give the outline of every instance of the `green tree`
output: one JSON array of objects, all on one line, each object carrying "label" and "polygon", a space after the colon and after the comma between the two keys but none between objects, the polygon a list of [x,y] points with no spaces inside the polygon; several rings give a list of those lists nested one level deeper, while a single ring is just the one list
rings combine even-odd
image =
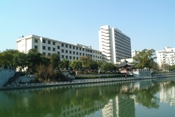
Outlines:
[{"label": "green tree", "polygon": [[91,61],[90,66],[91,69],[98,69],[98,63],[95,61]]},{"label": "green tree", "polygon": [[50,58],[53,65],[54,69],[59,66],[60,60],[60,55],[58,54],[52,54]]},{"label": "green tree", "polygon": [[172,71],[175,70],[175,65],[172,65],[171,68]]},{"label": "green tree", "polygon": [[89,56],[80,56],[79,59],[82,64],[82,67],[85,68],[90,68],[91,66],[92,58]]},{"label": "green tree", "polygon": [[156,59],[155,54],[155,50],[153,49],[149,50],[145,49],[141,51],[141,52],[132,58],[137,61],[138,61],[137,65],[135,65],[139,68],[143,68],[146,67],[151,68],[153,67],[150,63],[155,60],[153,59]]},{"label": "green tree", "polygon": [[28,61],[28,67],[35,71],[36,65],[40,65],[38,64],[42,63],[42,58],[40,53],[35,49],[30,49],[27,55]]},{"label": "green tree", "polygon": [[81,68],[82,67],[82,63],[80,61],[76,60],[73,60],[71,61],[69,66],[73,69],[75,70]]},{"label": "green tree", "polygon": [[154,61],[150,61],[150,67],[151,65],[150,69],[151,68],[154,70],[158,70],[159,68],[158,64],[156,64],[158,63]]},{"label": "green tree", "polygon": [[101,60],[97,62],[99,68],[100,68],[106,64],[106,61],[105,60]]},{"label": "green tree", "polygon": [[12,54],[13,55],[17,54],[15,53],[19,53],[19,51],[18,50],[10,49],[6,49],[6,52],[8,52]]},{"label": "green tree", "polygon": [[65,59],[62,59],[64,60],[60,62],[59,67],[63,69],[64,68],[68,69],[69,65],[69,60]]},{"label": "green tree", "polygon": [[1,53],[0,54],[0,65],[4,64],[2,65],[6,66],[13,66],[13,55],[9,52],[5,51]]},{"label": "green tree", "polygon": [[47,57],[43,55],[41,57],[42,60],[41,63],[42,64],[46,66],[48,66],[51,62],[51,61],[50,57]]},{"label": "green tree", "polygon": [[114,70],[114,64],[110,63],[107,63],[100,68],[103,70],[111,71]]},{"label": "green tree", "polygon": [[13,60],[14,66],[21,66],[22,68],[22,69],[26,66],[28,65],[27,55],[24,53],[16,53],[14,56]]}]

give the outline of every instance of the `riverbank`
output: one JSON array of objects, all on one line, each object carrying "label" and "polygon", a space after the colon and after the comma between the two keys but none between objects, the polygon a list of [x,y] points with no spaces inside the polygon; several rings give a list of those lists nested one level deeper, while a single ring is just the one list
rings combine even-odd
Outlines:
[{"label": "riverbank", "polygon": [[92,79],[78,79],[71,81],[54,82],[46,83],[34,83],[18,84],[17,86],[17,84],[9,86],[1,87],[0,86],[0,90],[4,90],[19,89],[32,88],[47,87],[57,86],[68,85],[86,84],[93,83],[108,82],[126,81],[134,80],[138,80],[153,79],[164,78],[175,77],[175,75],[170,75],[168,76],[158,76],[148,77],[144,77],[138,78],[132,77],[124,78],[126,77],[110,78]]}]

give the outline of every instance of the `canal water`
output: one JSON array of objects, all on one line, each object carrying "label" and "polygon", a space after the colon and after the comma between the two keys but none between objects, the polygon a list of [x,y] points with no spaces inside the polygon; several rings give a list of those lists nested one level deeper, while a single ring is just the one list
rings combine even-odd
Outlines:
[{"label": "canal water", "polygon": [[113,82],[101,83],[85,84],[79,85],[59,86],[46,88],[38,88],[30,89],[16,90],[0,91],[0,117],[175,117],[175,78],[165,78],[167,79],[160,78],[162,79],[157,79],[130,81]]}]

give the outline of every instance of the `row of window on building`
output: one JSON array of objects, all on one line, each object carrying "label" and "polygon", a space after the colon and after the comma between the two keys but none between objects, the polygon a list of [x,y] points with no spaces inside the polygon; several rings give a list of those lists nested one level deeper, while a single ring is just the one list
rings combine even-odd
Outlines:
[{"label": "row of window on building", "polygon": [[[72,49],[80,50],[81,52],[81,50],[84,51],[92,53],[101,54],[101,52],[93,51],[94,50],[85,49],[80,47],[76,47],[71,45],[65,44],[61,44],[62,47],[64,47]],[[51,44],[51,41],[47,40],[47,44]],[[35,39],[35,43],[38,43],[38,41],[39,40]],[[46,40],[43,39],[43,43],[46,43]],[[57,49],[60,49],[60,46],[57,46]],[[53,45],[55,45],[55,42],[52,42]],[[43,46],[43,50],[44,49],[47,47]],[[50,47],[48,47],[48,50],[50,50]],[[56,48],[53,48],[53,52],[55,49]]]},{"label": "row of window on building", "polygon": [[[61,52],[64,53],[74,54],[79,55],[83,55],[84,57],[85,54],[80,52],[70,51],[62,49]],[[51,51],[51,47],[48,47],[48,50]],[[55,48],[52,48],[52,51],[56,51]],[[47,49],[45,48],[47,47],[43,46],[43,50]],[[93,57],[91,56],[93,55],[88,54],[85,55]],[[35,46],[35,49],[38,49],[38,46]],[[99,58],[99,56],[97,57],[96,55],[96,58]],[[59,51],[58,54],[60,54]],[[95,56],[94,55],[94,57],[95,57]],[[101,58],[101,57],[100,56],[100,58]]]},{"label": "row of window on building", "polygon": [[[85,56],[89,56],[95,58],[101,59],[101,56],[97,56],[88,54],[81,53],[83,54],[76,52],[76,55]],[[52,54],[50,53],[46,54],[49,56]],[[43,55],[46,55],[45,51],[44,53],[43,51]],[[60,54],[60,52],[57,52],[57,54]],[[75,55],[75,52],[72,53]]]}]

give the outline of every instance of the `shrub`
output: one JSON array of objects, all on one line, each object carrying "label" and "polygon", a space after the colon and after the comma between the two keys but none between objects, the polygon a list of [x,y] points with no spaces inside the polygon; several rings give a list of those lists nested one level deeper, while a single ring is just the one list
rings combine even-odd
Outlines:
[{"label": "shrub", "polygon": [[27,72],[23,72],[22,71],[21,76],[29,75],[31,74]]}]

